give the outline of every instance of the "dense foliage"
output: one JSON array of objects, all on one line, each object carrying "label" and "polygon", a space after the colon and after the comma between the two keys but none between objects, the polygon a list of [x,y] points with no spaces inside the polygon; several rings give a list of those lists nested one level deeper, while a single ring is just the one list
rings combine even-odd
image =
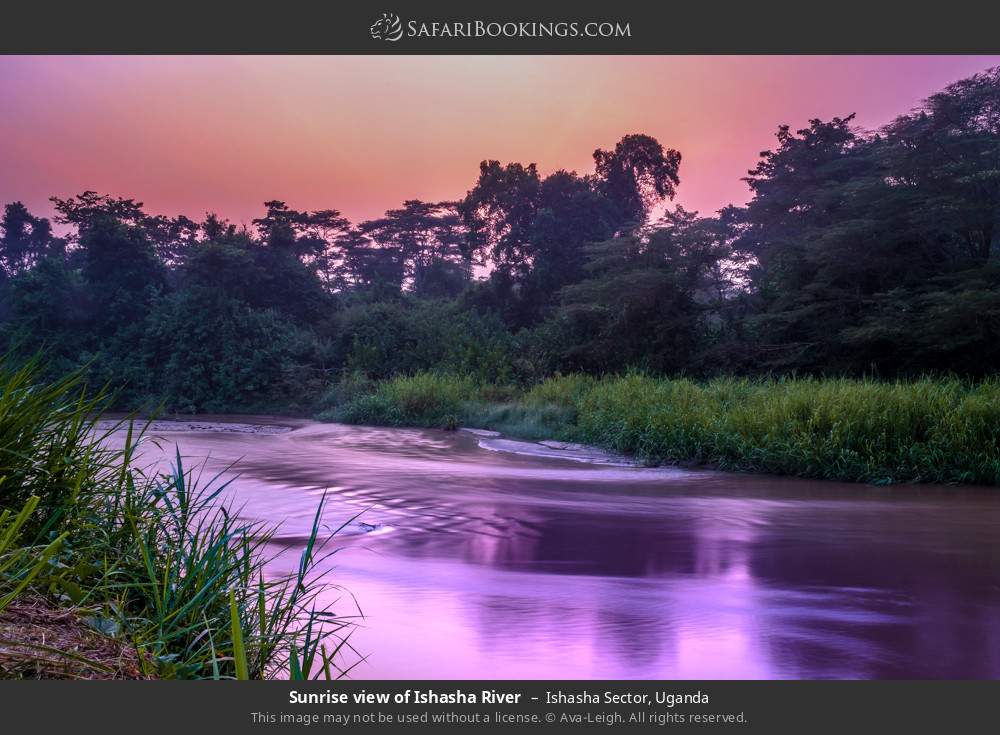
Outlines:
[{"label": "dense foliage", "polygon": [[6,206],[0,226],[0,330],[9,347],[29,353],[44,347],[57,374],[83,365],[92,381],[117,388],[120,405],[132,408],[160,402],[178,411],[310,410],[333,386],[434,370],[466,375],[478,383],[532,384],[556,372],[619,373],[635,368],[659,375],[786,374],[896,378],[934,373],[978,378],[994,372],[1000,353],[1000,274],[995,245],[1000,201],[1000,70],[992,70],[952,85],[878,131],[859,130],[849,115],[794,130],[785,125],[746,178],[753,199],[706,216],[668,206],[681,184],[681,154],[646,135],[626,135],[612,150],[596,150],[591,174],[558,171],[544,177],[535,165],[485,160],[470,190],[456,202],[407,201],[381,218],[353,225],[336,210],[297,211],[275,200],[247,227],[208,215],[202,222],[148,214],[137,201],[89,192],[55,202],[55,223],[34,215],[17,201]]}]

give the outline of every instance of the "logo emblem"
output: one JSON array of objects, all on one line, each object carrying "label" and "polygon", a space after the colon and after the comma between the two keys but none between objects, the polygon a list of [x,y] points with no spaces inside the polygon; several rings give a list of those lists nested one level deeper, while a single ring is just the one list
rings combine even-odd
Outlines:
[{"label": "logo emblem", "polygon": [[373,39],[393,42],[398,40],[403,36],[403,30],[401,21],[398,15],[390,13],[384,13],[380,19],[370,26],[370,34]]}]

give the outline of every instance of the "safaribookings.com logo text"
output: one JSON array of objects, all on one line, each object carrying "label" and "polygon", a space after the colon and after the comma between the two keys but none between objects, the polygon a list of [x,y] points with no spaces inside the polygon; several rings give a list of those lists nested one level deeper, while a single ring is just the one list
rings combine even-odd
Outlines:
[{"label": "safaribookings.com logo text", "polygon": [[372,39],[384,41],[397,41],[404,37],[413,38],[631,38],[630,23],[621,21],[545,21],[507,22],[476,20],[466,21],[429,21],[409,20],[404,23],[397,14],[385,13],[369,28]]}]

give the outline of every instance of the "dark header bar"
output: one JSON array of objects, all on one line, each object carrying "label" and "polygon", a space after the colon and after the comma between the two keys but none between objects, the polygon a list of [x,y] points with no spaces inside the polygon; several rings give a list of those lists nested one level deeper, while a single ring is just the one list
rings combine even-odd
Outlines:
[{"label": "dark header bar", "polygon": [[0,51],[7,53],[233,54],[501,54],[988,53],[1000,52],[1000,5],[958,0],[942,5],[896,2],[842,2],[838,3],[685,1],[671,0],[659,3],[615,0],[601,4],[508,1],[492,3],[387,0],[369,5],[292,0],[280,3],[79,3],[67,6],[50,2],[10,4],[0,22]]}]

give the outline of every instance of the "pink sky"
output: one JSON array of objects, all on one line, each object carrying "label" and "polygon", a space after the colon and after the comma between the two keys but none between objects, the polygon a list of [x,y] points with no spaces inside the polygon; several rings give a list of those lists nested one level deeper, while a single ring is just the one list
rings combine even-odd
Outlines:
[{"label": "pink sky", "polygon": [[461,197],[474,182],[482,158],[537,163],[544,174],[560,168],[589,172],[595,147],[611,147],[625,133],[644,132],[683,153],[678,203],[705,212],[747,199],[742,177],[764,149],[772,147],[778,124],[801,127],[811,118],[857,113],[857,122],[868,127],[882,125],[948,83],[1000,63],[1000,56],[796,56],[632,57],[613,56],[113,57],[7,57],[0,57],[0,203],[20,199],[36,214],[50,214],[49,195],[68,196],[87,189],[138,198],[151,213],[201,215],[209,209],[240,223],[259,215],[264,200],[278,198],[299,209],[337,208],[354,220],[373,217],[411,197],[432,200]]}]

